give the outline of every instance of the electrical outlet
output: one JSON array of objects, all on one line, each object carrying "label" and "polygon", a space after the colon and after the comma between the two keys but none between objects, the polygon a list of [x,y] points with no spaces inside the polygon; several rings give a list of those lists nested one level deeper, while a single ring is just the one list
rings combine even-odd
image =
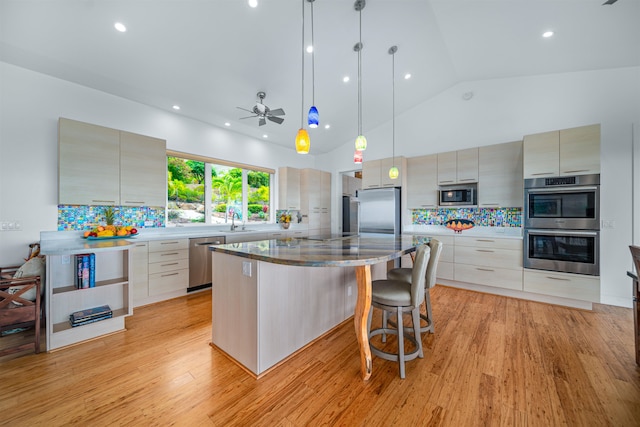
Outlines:
[{"label": "electrical outlet", "polygon": [[1,222],[0,225],[0,230],[3,231],[8,231],[8,222]]},{"label": "electrical outlet", "polygon": [[70,255],[63,255],[61,259],[61,264],[70,264]]},{"label": "electrical outlet", "polygon": [[145,220],[144,223],[144,227],[153,227],[154,223],[152,220]]}]

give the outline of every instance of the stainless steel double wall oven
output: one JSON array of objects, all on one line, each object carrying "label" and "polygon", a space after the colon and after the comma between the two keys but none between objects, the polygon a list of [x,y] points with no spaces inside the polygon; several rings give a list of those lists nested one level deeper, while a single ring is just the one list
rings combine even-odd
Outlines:
[{"label": "stainless steel double wall oven", "polygon": [[525,179],[524,246],[524,267],[528,268],[599,276],[600,198],[600,174],[544,178]]}]

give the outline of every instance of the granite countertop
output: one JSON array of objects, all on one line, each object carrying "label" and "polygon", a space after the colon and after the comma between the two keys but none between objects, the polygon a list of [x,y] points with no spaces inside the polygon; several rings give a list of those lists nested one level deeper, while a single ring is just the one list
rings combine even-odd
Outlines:
[{"label": "granite countertop", "polygon": [[379,263],[391,260],[414,251],[417,246],[427,240],[409,235],[398,236],[370,234],[354,236],[330,236],[325,239],[317,237],[311,239],[303,238],[296,238],[265,240],[210,246],[211,251],[223,253],[272,263],[296,266],[332,267],[356,266]]}]

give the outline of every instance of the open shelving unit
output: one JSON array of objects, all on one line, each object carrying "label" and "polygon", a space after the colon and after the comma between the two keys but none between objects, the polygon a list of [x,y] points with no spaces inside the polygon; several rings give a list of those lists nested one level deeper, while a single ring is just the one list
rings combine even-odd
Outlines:
[{"label": "open shelving unit", "polygon": [[[131,246],[115,245],[111,247],[91,247],[72,252],[47,255],[47,280],[46,284],[47,294],[47,351],[53,350],[125,329],[125,317],[133,314],[132,294],[129,288]],[[80,253],[95,253],[95,287],[84,289],[78,289],[73,285],[75,272],[73,258]],[[72,327],[69,321],[69,315],[74,312],[108,304],[112,311],[112,318],[102,320],[80,326]]]}]

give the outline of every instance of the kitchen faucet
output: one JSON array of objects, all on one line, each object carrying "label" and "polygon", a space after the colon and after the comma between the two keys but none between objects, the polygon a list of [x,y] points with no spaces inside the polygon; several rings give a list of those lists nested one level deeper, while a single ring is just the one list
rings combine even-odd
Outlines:
[{"label": "kitchen faucet", "polygon": [[235,220],[236,216],[239,220],[240,218],[240,217],[239,213],[235,212],[232,213],[232,218],[231,231],[235,231],[235,230],[238,226],[235,225]]}]

